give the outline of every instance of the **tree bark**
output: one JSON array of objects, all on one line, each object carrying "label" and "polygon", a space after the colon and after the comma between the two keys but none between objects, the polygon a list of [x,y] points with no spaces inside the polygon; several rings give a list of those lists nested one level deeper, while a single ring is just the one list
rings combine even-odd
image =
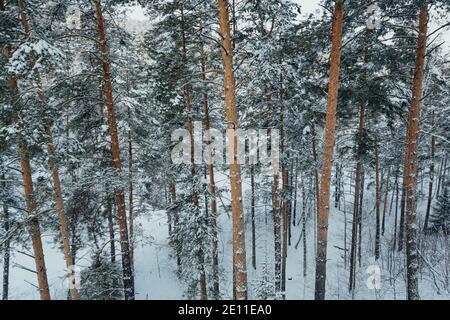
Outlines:
[{"label": "tree bark", "polygon": [[378,148],[375,148],[375,156],[376,178],[376,224],[375,245],[375,260],[378,260],[380,256],[380,178],[379,159]]},{"label": "tree bark", "polygon": [[435,132],[436,128],[435,119],[435,113],[433,110],[432,115],[432,131],[431,146],[430,167],[429,176],[430,174],[429,181],[429,185],[428,196],[426,212],[423,230],[424,233],[428,231],[428,225],[431,208],[434,179],[435,159],[435,147],[436,143]]},{"label": "tree bark", "polygon": [[[210,182],[209,190],[211,197],[211,217],[212,251],[213,286],[213,293],[214,299],[218,300],[220,298],[219,275],[219,270],[218,245],[217,222],[217,209],[216,192],[213,160],[212,156],[211,139],[209,132],[210,128],[209,107],[209,101],[208,94],[204,92],[203,98],[205,119],[204,121],[206,136],[206,140],[208,144],[207,150],[208,154],[208,166],[209,184]],[[204,59],[202,57],[201,66],[201,80],[205,82],[206,80],[206,72]],[[203,54],[203,47],[202,52]]]},{"label": "tree bark", "polygon": [[108,195],[107,206],[107,215],[109,232],[110,248],[110,259],[112,263],[115,263],[116,259],[115,248],[115,234],[114,229],[113,210],[112,199],[108,198],[110,197]]},{"label": "tree bark", "polygon": [[281,289],[282,299],[284,300],[286,296],[286,274],[287,252],[288,239],[287,238],[288,225],[287,208],[287,203],[288,175],[289,177],[288,169],[286,165],[285,150],[286,152],[286,142],[284,126],[284,112],[285,112],[283,104],[283,77],[284,76],[280,75],[280,91],[279,95],[280,111],[280,148],[282,159],[282,226],[282,250],[281,273]]},{"label": "tree bark", "polygon": [[[72,265],[73,260],[71,256],[71,247],[70,243],[67,223],[60,179],[53,140],[52,126],[46,110],[46,100],[42,86],[42,82],[39,69],[36,66],[33,70],[37,89],[37,94],[40,104],[44,122],[47,141],[48,162],[51,171],[51,175],[55,196],[55,202],[58,215],[61,237],[63,245],[63,249],[67,270],[67,275],[71,282],[70,287],[70,292],[72,300],[78,300],[79,298],[76,281],[75,271]],[[30,26],[28,21],[28,17],[25,11],[25,0],[19,0],[18,4],[20,12],[20,19],[27,41],[30,41]],[[31,59],[34,64],[35,62],[35,58],[33,54],[31,54]]]},{"label": "tree bark", "polygon": [[242,190],[240,170],[240,165],[237,161],[237,149],[238,143],[233,131],[238,128],[238,115],[236,109],[236,98],[235,81],[233,67],[233,52],[231,43],[229,23],[228,0],[218,0],[218,13],[222,43],[221,52],[224,75],[224,85],[227,125],[229,136],[229,143],[233,145],[232,153],[234,157],[231,159],[230,170],[231,202],[233,227],[233,263],[235,272],[234,277],[234,281],[236,285],[236,300],[247,300],[247,274],[246,261],[245,238],[245,230],[244,219],[242,209]]},{"label": "tree bark", "polygon": [[[19,156],[20,160],[26,208],[29,216],[32,217],[29,224],[29,230],[32,242],[39,290],[41,300],[51,300],[50,295],[46,271],[44,254],[42,244],[40,227],[38,217],[36,216],[36,204],[34,199],[31,167],[28,155],[27,147],[22,133],[23,127],[23,123],[19,122],[20,129],[17,134]],[[16,76],[10,76],[8,82],[13,103],[17,103],[19,95]],[[11,54],[11,50],[8,46],[5,50],[5,54],[8,58]],[[21,119],[18,114],[17,119]]]},{"label": "tree bark", "polygon": [[[199,208],[199,198],[196,186],[196,179],[197,173],[194,150],[193,122],[191,114],[191,106],[190,87],[187,78],[187,49],[186,29],[183,4],[181,6],[181,35],[183,59],[183,65],[185,73],[185,77],[183,87],[183,92],[187,116],[187,125],[189,134],[191,141],[191,164],[192,186],[192,198],[195,209],[195,214],[198,214]],[[199,278],[200,300],[207,300],[207,293],[206,276],[204,262],[204,255],[203,248],[199,248],[197,260],[199,272]]]},{"label": "tree bark", "polygon": [[252,235],[252,265],[254,270],[256,270],[256,236],[255,215],[255,188],[254,169],[254,165],[251,165],[250,173],[251,179],[251,205],[250,203],[251,209],[250,207],[251,213]]},{"label": "tree bark", "polygon": [[[171,183],[169,186],[171,199],[172,204],[176,205],[175,204],[177,200],[176,187],[175,183]],[[175,233],[177,232],[179,217],[177,209],[174,209],[173,212],[174,217],[173,218],[173,229]],[[180,269],[181,266],[181,260],[180,253],[181,249],[179,243],[176,243],[176,256],[177,264]]]},{"label": "tree bark", "polygon": [[324,150],[323,152],[324,156],[319,201],[319,210],[317,226],[317,243],[316,266],[315,300],[325,300],[326,271],[327,249],[328,227],[330,192],[330,184],[333,158],[335,137],[336,115],[336,110],[338,95],[339,83],[340,61],[343,25],[343,0],[336,0],[333,20],[332,35],[332,47],[330,57],[330,67],[328,95],[325,134]]},{"label": "tree bark", "polygon": [[418,279],[418,257],[416,239],[416,202],[417,146],[419,134],[420,102],[422,95],[422,90],[424,74],[427,39],[428,9],[427,5],[423,5],[420,9],[419,18],[419,30],[418,43],[416,55],[416,67],[414,77],[412,93],[413,94],[410,107],[409,115],[409,120],[406,140],[407,144],[405,159],[406,159],[404,177],[405,181],[406,195],[407,193],[405,214],[406,222],[406,257],[407,279],[407,296],[408,300],[419,300]]},{"label": "tree bark", "polygon": [[352,238],[350,254],[350,267],[349,290],[351,292],[353,292],[355,288],[356,272],[356,267],[357,239],[358,233],[359,207],[361,204],[359,203],[360,197],[361,178],[362,172],[362,146],[364,130],[365,112],[365,101],[361,98],[359,105],[359,122],[358,137],[357,156],[357,160],[355,176],[354,206],[353,212],[352,233]]},{"label": "tree bark", "polygon": [[[275,291],[278,292],[281,290],[281,271],[282,267],[281,240],[280,215],[279,186],[279,175],[278,160],[272,156],[273,174],[272,198],[273,202],[273,210],[274,232],[274,238],[275,274]],[[269,127],[274,128],[274,110],[272,102],[272,97],[269,86],[265,83],[265,91],[267,104],[270,115],[270,123]]]},{"label": "tree bark", "polygon": [[[103,16],[102,8],[100,0],[93,0],[95,6],[99,43],[99,50],[102,61],[103,75],[104,98],[108,113],[108,119],[109,131],[111,142],[111,150],[114,167],[117,177],[121,180],[122,162],[121,164],[120,150],[113,95],[110,68],[110,64],[106,39],[106,33]],[[134,300],[134,276],[132,270],[132,266],[130,254],[130,250],[124,193],[122,187],[115,187],[115,201],[117,206],[119,227],[123,274],[124,290],[126,300]]]},{"label": "tree bark", "polygon": [[[9,290],[9,282],[10,260],[10,240],[6,239],[3,244],[3,281],[2,300],[8,300]],[[3,215],[4,223],[3,225],[5,234],[9,233],[10,227],[10,221],[9,210],[8,206],[7,199],[3,199]],[[3,190],[4,189],[5,191],[7,187],[5,174],[3,172],[1,176]]]},{"label": "tree bark", "polygon": [[383,235],[384,237],[385,229],[385,221],[387,209],[388,199],[389,188],[390,176],[390,167],[388,170],[388,175],[385,184],[384,196],[383,207],[383,212],[381,230],[381,235]]}]

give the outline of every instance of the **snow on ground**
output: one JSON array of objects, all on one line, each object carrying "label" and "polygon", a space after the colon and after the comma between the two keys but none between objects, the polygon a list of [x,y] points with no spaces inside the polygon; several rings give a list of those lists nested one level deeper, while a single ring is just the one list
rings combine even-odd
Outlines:
[{"label": "snow on ground", "polygon": [[[184,288],[175,275],[176,264],[172,250],[168,244],[168,234],[167,217],[165,211],[149,211],[142,214],[136,221],[137,229],[142,231],[135,246],[135,267],[136,299],[182,299]],[[396,258],[392,259],[392,248],[394,213],[386,215],[386,231],[382,239],[382,256],[378,264],[374,262],[373,254],[375,223],[374,203],[371,197],[374,190],[368,189],[365,194],[364,206],[362,256],[361,266],[357,265],[357,286],[354,299],[405,299],[406,295],[403,254],[396,254]],[[335,208],[332,201],[329,222],[329,239],[327,267],[327,299],[353,299],[348,292],[349,263],[344,264],[344,248],[349,249],[351,239],[352,207],[350,187],[346,187],[344,200],[339,208]],[[292,229],[291,245],[288,249],[286,276],[287,299],[314,299],[315,259],[314,209],[311,208],[307,222],[307,264],[306,277],[303,276],[303,241],[295,248],[301,232],[301,223],[297,223]],[[247,226],[246,240],[249,298],[255,298],[255,280],[260,276],[264,261],[267,261],[273,272],[273,229],[271,203],[265,206],[262,201],[257,202],[256,225],[257,269],[253,270],[251,263],[251,226],[249,222],[249,207],[247,202],[250,187],[248,177],[243,176],[244,211],[246,216]],[[221,272],[221,296],[225,299],[232,299],[232,227],[230,213],[225,211],[223,204],[229,204],[229,194],[224,193],[219,202],[219,261]],[[15,248],[11,261],[10,286],[10,299],[39,299],[38,291],[33,287],[36,283],[35,274],[20,267],[34,270],[34,262],[32,258],[20,252],[21,248]],[[62,252],[53,242],[54,234],[44,234],[44,248],[52,299],[65,299],[67,292],[64,261]],[[420,278],[420,287],[421,297],[425,299],[450,299],[449,295],[438,282],[439,290],[431,277],[423,274]],[[379,290],[369,289],[366,283],[370,276],[367,268],[374,265],[379,266],[381,273],[381,282]],[[78,271],[89,265],[90,259],[88,250],[78,252]],[[228,175],[217,172],[216,179],[218,187],[225,187],[229,184]],[[297,222],[301,219],[301,199],[299,193],[297,207]],[[418,212],[424,212],[425,200],[418,205]],[[439,266],[424,267],[428,270]],[[346,254],[348,260],[349,251]]]}]

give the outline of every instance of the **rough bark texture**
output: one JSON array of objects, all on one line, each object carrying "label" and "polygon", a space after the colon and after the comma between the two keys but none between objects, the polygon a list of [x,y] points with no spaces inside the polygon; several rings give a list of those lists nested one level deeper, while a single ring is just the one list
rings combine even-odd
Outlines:
[{"label": "rough bark texture", "polygon": [[325,134],[323,165],[321,181],[317,227],[317,242],[316,265],[315,299],[318,300],[325,300],[326,271],[327,249],[328,226],[330,193],[330,185],[335,137],[336,111],[339,83],[340,59],[343,24],[343,0],[336,0],[333,20],[332,35],[332,45],[330,59],[330,65],[328,95]]},{"label": "rough bark texture", "polygon": [[417,229],[416,220],[416,186],[417,164],[417,146],[419,134],[420,104],[422,93],[422,89],[424,74],[427,39],[428,7],[425,5],[420,8],[419,19],[419,30],[418,43],[416,55],[416,67],[414,77],[412,93],[413,94],[410,107],[408,128],[406,141],[407,143],[405,161],[406,159],[404,176],[406,192],[407,193],[405,214],[406,224],[406,257],[407,279],[407,298],[410,300],[419,300],[418,279],[418,257],[416,239],[416,233]]},{"label": "rough bark texture", "polygon": [[[115,171],[119,179],[121,179],[122,163],[121,164],[120,150],[114,103],[113,97],[109,58],[106,40],[106,33],[103,16],[102,7],[99,0],[93,0],[95,6],[99,43],[99,50],[102,62],[103,72],[103,80],[104,98],[108,113],[108,119],[109,131],[111,142],[111,150]],[[130,251],[124,193],[122,188],[118,187],[115,190],[115,198],[118,214],[119,229],[122,260],[123,277],[125,298],[127,300],[134,300],[134,279],[130,257]]]},{"label": "rough bark texture", "polygon": [[[231,206],[232,207],[233,239],[233,253],[234,277],[234,281],[236,285],[236,299],[241,300],[247,299],[247,280],[244,219],[242,209],[242,191],[240,171],[240,166],[237,161],[233,161],[230,165]],[[237,129],[238,125],[238,116],[236,108],[235,83],[233,68],[233,54],[230,35],[228,5],[228,0],[218,0],[218,12],[222,44],[221,51],[224,74],[224,84],[227,126],[228,129]],[[237,138],[233,135],[229,134],[229,143],[234,140],[234,159],[237,155]]]}]

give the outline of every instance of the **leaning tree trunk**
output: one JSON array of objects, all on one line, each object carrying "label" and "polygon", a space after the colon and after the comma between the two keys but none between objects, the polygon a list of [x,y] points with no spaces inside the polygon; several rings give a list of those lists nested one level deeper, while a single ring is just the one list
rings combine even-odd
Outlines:
[{"label": "leaning tree trunk", "polygon": [[[72,264],[73,260],[71,254],[71,248],[64,204],[58,166],[55,153],[55,149],[53,141],[53,137],[52,126],[46,108],[46,100],[42,86],[42,82],[39,68],[33,67],[34,77],[37,87],[37,96],[40,104],[44,122],[47,141],[48,162],[51,171],[51,175],[55,196],[55,202],[58,215],[61,237],[63,245],[63,251],[66,264],[68,278],[71,282],[69,287],[72,300],[78,300],[79,298],[76,281],[75,272]],[[19,0],[18,4],[20,11],[20,19],[27,41],[31,41],[30,36],[30,26],[28,21],[28,17],[25,11],[25,0]],[[34,65],[36,61],[35,55],[31,55],[31,59]]]},{"label": "leaning tree trunk", "polygon": [[343,0],[336,0],[332,31],[332,47],[330,57],[330,68],[326,120],[324,150],[323,153],[323,165],[321,181],[318,215],[317,230],[316,276],[315,287],[315,300],[325,300],[326,271],[327,249],[328,227],[330,192],[330,184],[333,158],[335,137],[336,115],[336,110],[338,95],[341,47],[343,26]]},{"label": "leaning tree trunk", "polygon": [[228,0],[218,0],[218,12],[222,44],[221,51],[224,76],[224,85],[227,125],[230,145],[233,147],[230,168],[231,203],[233,227],[233,253],[234,277],[234,281],[236,285],[236,299],[241,300],[247,299],[247,280],[245,238],[245,228],[242,207],[242,190],[240,170],[240,165],[237,161],[237,148],[238,144],[234,131],[238,126],[238,116],[236,108],[236,98],[235,81],[233,67],[233,53],[230,35],[228,5]]},{"label": "leaning tree trunk", "polygon": [[[101,57],[103,70],[103,82],[104,98],[108,113],[108,119],[109,131],[111,142],[111,150],[114,167],[117,176],[120,180],[122,167],[118,134],[111,80],[110,65],[106,40],[106,33],[103,16],[102,8],[100,0],[93,0],[95,7],[98,33],[99,43],[99,52]],[[124,192],[121,186],[114,189],[115,194],[115,198],[118,214],[120,241],[122,260],[123,277],[125,300],[134,300],[134,276],[132,270],[132,265],[130,257],[130,246],[128,236],[128,231]]]},{"label": "leaning tree trunk", "polygon": [[406,193],[407,194],[405,215],[406,225],[406,257],[407,279],[407,296],[408,300],[419,300],[418,279],[418,257],[416,239],[416,233],[417,229],[416,222],[416,186],[417,164],[417,146],[419,134],[420,103],[422,95],[427,39],[428,10],[427,5],[423,5],[420,9],[419,20],[419,30],[418,43],[416,55],[416,67],[414,77],[412,93],[412,97],[409,114],[409,120],[406,140],[407,144],[405,157],[406,161],[404,174]]},{"label": "leaning tree trunk", "polygon": [[428,198],[425,219],[423,229],[424,233],[428,231],[428,225],[431,208],[433,188],[434,177],[435,161],[435,147],[436,143],[435,132],[436,128],[435,119],[435,113],[433,110],[432,115],[432,128],[431,149],[431,158],[430,169],[429,176],[430,174],[429,183]]},{"label": "leaning tree trunk", "polygon": [[[19,120],[20,129],[17,134],[19,156],[21,167],[26,209],[31,218],[29,224],[29,230],[31,238],[38,281],[38,286],[41,300],[50,300],[50,295],[47,277],[44,254],[42,244],[40,226],[38,217],[36,215],[36,204],[34,199],[33,190],[32,174],[26,143],[22,133],[23,125]],[[16,76],[10,76],[8,82],[11,93],[13,104],[18,102],[19,95]],[[5,54],[8,58],[11,54],[11,50],[8,46],[5,51]],[[16,119],[20,119],[20,115],[18,114]]]}]

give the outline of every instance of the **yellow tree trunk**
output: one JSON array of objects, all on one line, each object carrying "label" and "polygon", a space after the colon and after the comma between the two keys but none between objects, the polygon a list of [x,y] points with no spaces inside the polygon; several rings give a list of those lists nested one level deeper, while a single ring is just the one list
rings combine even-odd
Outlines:
[{"label": "yellow tree trunk", "polygon": [[233,150],[231,150],[234,156],[231,160],[230,169],[231,202],[232,212],[233,234],[233,258],[234,280],[236,291],[235,295],[237,300],[243,300],[247,299],[247,279],[246,260],[245,237],[245,228],[242,207],[242,190],[240,170],[240,165],[237,161],[237,149],[238,143],[233,131],[238,128],[238,115],[236,109],[236,104],[235,81],[233,69],[233,53],[230,34],[228,4],[228,0],[218,0],[218,13],[222,43],[221,52],[224,75],[224,86],[227,126],[229,134],[229,143],[233,145]]}]

